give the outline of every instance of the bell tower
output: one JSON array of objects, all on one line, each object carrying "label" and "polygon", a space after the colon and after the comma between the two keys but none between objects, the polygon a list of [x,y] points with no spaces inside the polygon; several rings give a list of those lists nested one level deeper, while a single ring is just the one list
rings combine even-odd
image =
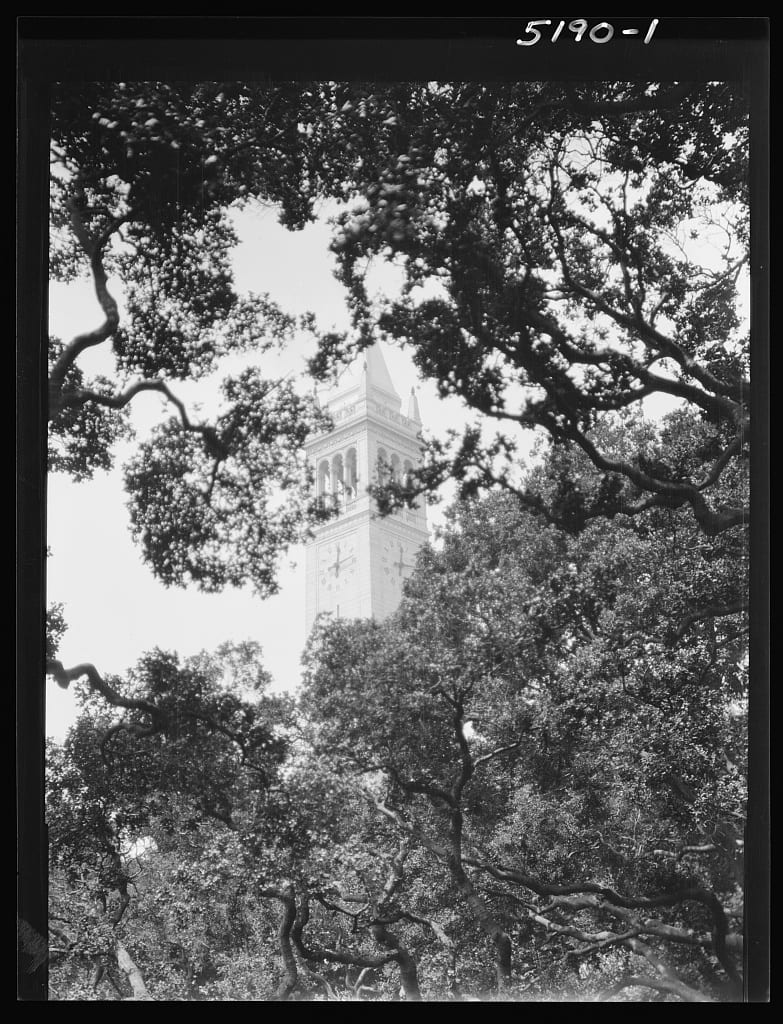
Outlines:
[{"label": "bell tower", "polygon": [[367,487],[389,477],[400,480],[420,464],[421,448],[419,437],[421,423],[417,399],[412,388],[405,415],[401,411],[401,398],[393,386],[379,342],[364,351],[341,376],[335,389],[321,400],[334,425],[329,433],[311,437],[306,444],[307,456],[315,477],[316,494],[338,511],[336,517],[317,528],[306,549],[306,626],[309,633],[317,616],[326,612],[342,618],[385,618],[396,609],[401,597],[403,581],[412,571],[418,549],[429,539],[423,504],[400,510],[384,518],[378,517]]}]

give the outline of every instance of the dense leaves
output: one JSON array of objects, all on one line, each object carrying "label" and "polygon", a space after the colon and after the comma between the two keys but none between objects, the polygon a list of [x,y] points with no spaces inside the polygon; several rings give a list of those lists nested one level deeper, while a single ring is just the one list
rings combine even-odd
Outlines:
[{"label": "dense leaves", "polygon": [[[538,82],[486,86],[472,83],[356,91],[379,126],[370,151],[355,170],[356,205],[342,216],[333,244],[343,281],[351,292],[360,346],[370,343],[377,330],[408,344],[422,373],[436,381],[441,394],[459,396],[470,409],[503,428],[503,446],[494,447],[470,428],[447,444],[432,444],[430,466],[419,478],[425,489],[454,474],[470,486],[495,480],[519,488],[519,464],[511,444],[519,427],[541,427],[555,439],[580,448],[613,483],[603,506],[624,512],[689,505],[702,528],[712,534],[742,521],[744,507],[736,494],[717,499],[712,490],[729,463],[746,457],[748,338],[737,306],[747,258],[747,119],[743,100],[726,85],[667,87],[619,83],[585,88]],[[641,407],[654,397],[685,406],[705,420],[703,453],[687,468],[677,464],[661,435],[657,462],[615,458],[595,441],[594,429],[600,413]],[[405,280],[401,296],[374,303],[366,291],[364,266],[376,254],[402,268]]]},{"label": "dense leaves", "polygon": [[[735,914],[741,894],[744,799],[744,605],[694,616],[702,587],[737,597],[734,556],[726,553],[727,534],[710,541],[686,515],[668,513],[653,533],[645,520],[590,525],[576,536],[540,524],[513,501],[497,498],[457,508],[440,551],[424,551],[397,615],[383,624],[327,622],[313,639],[304,702],[316,743],[359,779],[374,772],[386,782],[373,795],[381,812],[431,853],[496,949],[517,935],[518,958],[528,971],[540,962],[534,936],[559,934],[571,943],[621,945],[623,927],[605,929],[606,914],[645,932],[632,910],[645,904],[664,908],[657,922],[648,920],[653,937],[713,930],[713,947],[730,982],[737,979],[736,961],[725,951],[725,905]],[[727,981],[682,958],[676,947],[668,960],[673,978],[692,988],[720,996]],[[603,893],[565,904],[553,916],[551,897]],[[498,959],[498,974],[513,988],[512,975]],[[570,985],[556,970],[548,980]]]},{"label": "dense leaves", "polygon": [[306,437],[324,421],[310,400],[300,398],[289,381],[266,382],[257,371],[250,369],[238,378],[225,380],[223,388],[228,411],[219,417],[210,433],[200,438],[184,430],[176,418],[159,427],[150,441],[143,444],[126,471],[126,486],[130,496],[132,525],[147,560],[163,583],[194,584],[213,591],[227,584],[240,585],[250,579],[260,593],[274,592],[278,553],[301,538],[319,512],[311,498],[311,483],[302,449]]},{"label": "dense leaves", "polygon": [[[229,213],[248,202],[273,204],[288,227],[299,228],[313,216],[314,198],[341,192],[337,155],[324,159],[333,128],[327,116],[316,134],[312,120],[333,103],[331,87],[309,91],[294,87],[106,83],[57,87],[52,120],[52,277],[61,282],[90,277],[104,323],[63,343],[52,339],[49,385],[50,468],[83,480],[112,465],[114,442],[125,433],[128,409],[140,393],[157,393],[171,405],[176,416],[143,445],[126,477],[144,557],[166,583],[194,582],[211,590],[227,582],[252,582],[262,593],[273,589],[274,558],[316,514],[301,497],[308,482],[300,452],[303,438],[316,424],[316,412],[298,397],[293,383],[264,379],[256,364],[263,353],[315,328],[311,316],[295,322],[266,295],[239,295],[234,286],[231,256],[236,240]],[[224,357],[234,354],[255,365],[224,384],[224,409],[216,423],[197,421],[172,389],[172,382],[197,380],[217,372]],[[86,349],[101,348],[108,374],[88,379],[80,361]],[[216,526],[217,507],[226,508],[229,522]]]},{"label": "dense leaves", "polygon": [[[507,495],[454,506],[438,549],[425,547],[398,612],[384,623],[322,619],[307,649],[305,686],[294,718],[288,701],[261,695],[266,680],[253,645],[186,662],[156,651],[112,689],[134,702],[112,726],[101,693],[94,695],[62,751],[53,750],[50,807],[53,864],[64,885],[107,891],[107,907],[120,906],[130,859],[135,875],[122,938],[155,998],[394,998],[401,986],[406,998],[591,998],[622,991],[688,1001],[737,997],[745,786],[745,610],[698,611],[703,592],[736,596],[737,557],[730,530],[708,539],[684,510],[590,523],[576,535],[541,523]],[[72,944],[92,966],[112,945],[91,946],[73,900]],[[544,484],[557,459],[539,470]],[[637,988],[651,978],[664,988]]]}]

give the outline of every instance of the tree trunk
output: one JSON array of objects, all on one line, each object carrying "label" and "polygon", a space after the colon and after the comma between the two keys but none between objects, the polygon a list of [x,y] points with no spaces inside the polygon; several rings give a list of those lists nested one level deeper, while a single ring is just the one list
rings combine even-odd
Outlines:
[{"label": "tree trunk", "polygon": [[286,1000],[296,989],[299,981],[297,965],[291,942],[291,933],[296,917],[296,907],[293,888],[287,885],[279,897],[283,905],[283,913],[278,930],[278,938],[285,976],[278,988],[276,995],[277,999]]},{"label": "tree trunk", "polygon": [[129,954],[126,948],[120,940],[116,940],[116,956],[119,967],[127,976],[133,992],[131,999],[136,1000],[153,1000],[147,989],[143,975]]},{"label": "tree trunk", "polygon": [[498,991],[508,988],[511,981],[511,955],[512,947],[510,937],[491,914],[481,897],[475,890],[472,883],[459,863],[450,863],[449,867],[453,880],[458,890],[468,904],[480,926],[492,941],[495,949],[495,968]]},{"label": "tree trunk", "polygon": [[379,924],[373,924],[370,929],[374,939],[381,945],[388,949],[393,950],[396,954],[396,961],[399,967],[402,987],[407,1001],[421,1001],[422,997],[419,986],[416,962],[399,940],[393,933],[389,932],[385,925]]},{"label": "tree trunk", "polygon": [[451,849],[448,859],[448,866],[454,884],[467,903],[481,927],[491,940],[495,948],[495,966],[497,986],[499,992],[507,989],[511,981],[511,939],[489,910],[464,870],[462,863],[461,841],[462,837],[462,815],[458,809],[451,812],[451,827],[450,831]]}]

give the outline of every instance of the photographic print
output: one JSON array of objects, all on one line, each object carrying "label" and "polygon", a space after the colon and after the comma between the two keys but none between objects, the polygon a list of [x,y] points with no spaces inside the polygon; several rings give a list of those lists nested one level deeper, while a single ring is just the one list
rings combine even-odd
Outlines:
[{"label": "photographic print", "polygon": [[[765,489],[751,460],[751,398],[764,391],[763,220],[758,68],[700,60],[660,60],[674,43],[665,19],[552,19],[510,21],[508,34],[442,49],[435,24],[421,23],[440,60],[372,64],[373,44],[340,72],[340,41],[325,37],[309,65],[287,37],[276,56],[259,18],[246,24],[266,45],[256,66],[223,35],[213,65],[175,38],[168,72],[154,32],[133,60],[91,31],[83,66],[63,56],[66,40],[27,47],[38,61],[21,70],[23,276],[47,265],[49,282],[27,293],[21,340],[29,396],[45,373],[45,399],[22,416],[23,468],[47,454],[46,481],[22,489],[29,552],[39,548],[46,584],[19,583],[28,619],[46,612],[45,651],[27,654],[19,736],[32,749],[19,777],[34,793],[19,835],[46,884],[20,889],[20,997],[66,1001],[734,1002],[766,999],[764,567]],[[45,532],[31,529],[36,499],[45,511]],[[33,244],[39,200],[45,251]],[[749,937],[764,961],[749,967]]]}]

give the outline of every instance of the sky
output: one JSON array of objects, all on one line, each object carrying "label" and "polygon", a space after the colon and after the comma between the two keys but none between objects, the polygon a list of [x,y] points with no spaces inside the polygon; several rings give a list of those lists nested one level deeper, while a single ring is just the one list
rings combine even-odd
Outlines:
[{"label": "sky", "polygon": [[[294,688],[300,679],[300,656],[305,643],[304,547],[293,548],[280,560],[280,594],[262,601],[248,589],[226,588],[220,595],[163,587],[144,564],[131,537],[122,477],[123,454],[131,454],[133,442],[119,446],[115,469],[78,485],[62,474],[49,475],[47,503],[47,603],[63,603],[67,628],[58,655],[66,666],[89,660],[103,674],[123,674],[145,651],[158,647],[186,656],[215,648],[224,641],[257,640],[264,650],[264,662],[278,688]],[[330,235],[327,209],[318,221],[295,233],[279,226],[274,209],[258,207],[234,215],[239,242],[233,259],[237,290],[267,292],[288,313],[316,312],[321,328],[347,329],[349,323],[343,290],[333,275],[333,259],[327,248]],[[448,428],[467,421],[458,399],[440,400],[432,383],[419,381],[409,355],[395,347],[385,345],[384,352],[392,379],[403,400],[415,384],[425,430],[442,437]],[[99,324],[103,318],[88,281],[50,286],[50,331],[63,340]],[[47,734],[61,741],[78,710],[72,687],[65,692],[50,681],[47,685]],[[140,436],[171,412],[159,395],[140,395],[133,403],[133,422]],[[216,381],[175,383],[172,388],[192,410],[200,404],[206,411],[217,392]],[[281,354],[274,354],[273,374],[302,371],[310,348],[297,340]],[[370,287],[389,293],[400,285],[395,268],[379,264],[370,271]],[[89,350],[79,360],[87,374],[112,371],[101,350]],[[432,528],[442,517],[442,507],[428,510],[428,523]],[[108,284],[121,306],[121,281]]]}]

